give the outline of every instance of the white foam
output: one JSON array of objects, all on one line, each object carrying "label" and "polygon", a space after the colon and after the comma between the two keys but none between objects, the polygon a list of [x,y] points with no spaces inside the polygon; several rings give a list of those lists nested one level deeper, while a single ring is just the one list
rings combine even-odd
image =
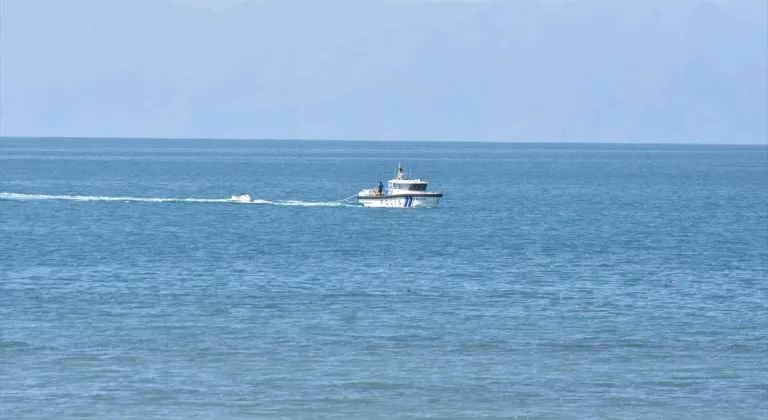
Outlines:
[{"label": "white foam", "polygon": [[30,201],[33,200],[53,200],[86,201],[121,202],[143,202],[160,203],[175,202],[198,203],[225,203],[248,204],[255,204],[285,206],[316,207],[360,207],[358,206],[338,201],[313,202],[293,200],[279,201],[274,201],[259,199],[254,199],[249,202],[240,202],[229,199],[187,198],[159,198],[139,197],[117,196],[91,196],[69,195],[24,194],[3,192],[0,192],[0,200]]}]

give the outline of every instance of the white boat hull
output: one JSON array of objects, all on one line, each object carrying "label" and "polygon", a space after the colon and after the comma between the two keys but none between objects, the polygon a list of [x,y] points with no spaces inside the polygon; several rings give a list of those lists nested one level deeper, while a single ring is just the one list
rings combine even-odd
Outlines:
[{"label": "white boat hull", "polygon": [[429,196],[409,195],[407,196],[399,195],[390,197],[386,196],[370,197],[358,197],[358,202],[364,207],[393,208],[432,208],[438,205],[442,195]]}]

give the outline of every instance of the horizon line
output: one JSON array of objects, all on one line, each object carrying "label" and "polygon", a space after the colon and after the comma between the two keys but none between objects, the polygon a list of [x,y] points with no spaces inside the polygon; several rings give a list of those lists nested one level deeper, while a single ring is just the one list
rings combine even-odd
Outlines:
[{"label": "horizon line", "polygon": [[587,141],[581,140],[577,141],[527,140],[436,140],[414,139],[405,140],[399,139],[358,139],[302,138],[273,138],[201,137],[158,137],[136,136],[41,136],[19,135],[0,135],[0,140],[10,139],[27,140],[119,140],[132,141],[139,140],[180,141],[188,140],[197,141],[241,141],[245,142],[274,141],[303,142],[356,142],[363,143],[367,142],[374,143],[469,143],[492,144],[572,144],[595,145],[658,145],[681,146],[768,146],[768,138],[765,143],[749,142],[724,143],[718,142],[670,142],[648,141]]}]

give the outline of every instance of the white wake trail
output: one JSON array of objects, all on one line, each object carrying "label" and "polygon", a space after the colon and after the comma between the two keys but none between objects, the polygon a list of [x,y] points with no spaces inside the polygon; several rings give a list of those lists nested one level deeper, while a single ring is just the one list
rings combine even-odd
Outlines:
[{"label": "white wake trail", "polygon": [[0,200],[28,201],[39,200],[57,200],[80,201],[85,202],[90,201],[113,202],[139,202],[162,203],[176,202],[189,203],[223,203],[246,204],[256,204],[282,206],[321,207],[360,207],[339,201],[334,201],[314,202],[294,200],[278,201],[274,201],[259,199],[255,199],[245,202],[228,199],[188,198],[161,198],[141,197],[119,196],[92,196],[70,195],[25,194],[4,192],[0,192]]}]

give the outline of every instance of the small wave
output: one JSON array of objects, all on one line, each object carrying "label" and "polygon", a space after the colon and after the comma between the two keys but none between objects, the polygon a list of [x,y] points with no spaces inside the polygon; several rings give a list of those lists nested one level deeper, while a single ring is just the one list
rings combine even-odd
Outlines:
[{"label": "small wave", "polygon": [[0,349],[23,349],[35,347],[30,343],[25,341],[15,340],[0,340]]},{"label": "small wave", "polygon": [[339,201],[330,201],[316,202],[293,200],[279,201],[275,201],[260,199],[253,199],[248,202],[240,202],[229,199],[193,198],[163,198],[141,197],[119,196],[92,196],[70,195],[23,194],[16,193],[0,192],[0,200],[28,201],[39,200],[61,200],[74,201],[131,202],[167,203],[171,202],[194,203],[221,203],[254,204],[285,206],[314,207],[360,207]]}]

